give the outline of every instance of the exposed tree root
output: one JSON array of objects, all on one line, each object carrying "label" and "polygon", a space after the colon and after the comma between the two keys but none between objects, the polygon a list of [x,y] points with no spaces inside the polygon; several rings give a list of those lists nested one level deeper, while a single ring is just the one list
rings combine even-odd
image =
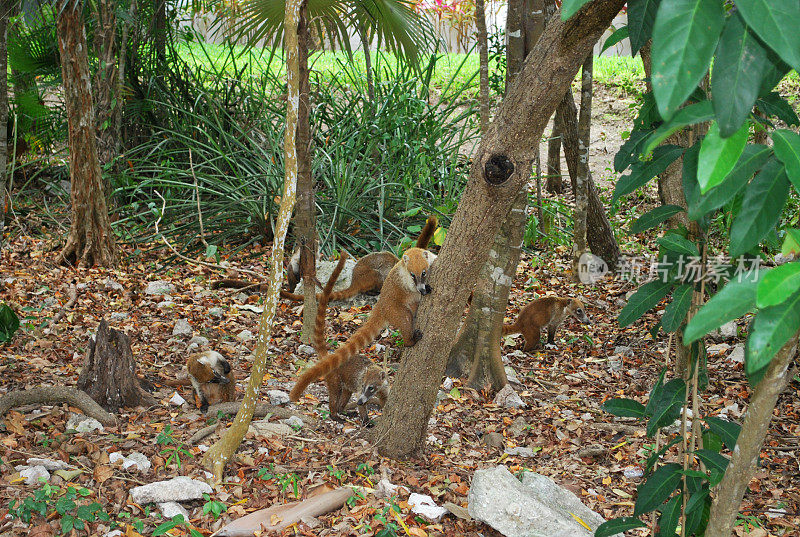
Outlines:
[{"label": "exposed tree root", "polygon": [[4,415],[9,409],[30,404],[53,404],[66,402],[73,406],[80,408],[86,415],[96,419],[104,425],[114,425],[116,420],[114,415],[106,411],[84,392],[76,388],[63,386],[43,386],[24,390],[12,391],[0,398],[0,416]]},{"label": "exposed tree root", "polygon": [[[252,417],[262,417],[271,415],[279,419],[287,419],[293,416],[299,417],[306,423],[310,425],[316,425],[317,421],[315,418],[292,411],[284,407],[264,404],[260,404],[255,407]],[[220,403],[209,407],[205,415],[215,416],[220,412],[226,415],[233,415],[237,413],[241,404],[241,401]]]}]

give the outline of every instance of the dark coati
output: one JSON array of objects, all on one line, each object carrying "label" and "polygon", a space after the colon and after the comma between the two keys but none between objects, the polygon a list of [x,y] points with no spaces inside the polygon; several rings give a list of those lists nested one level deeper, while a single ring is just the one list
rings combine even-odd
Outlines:
[{"label": "dark coati", "polygon": [[200,402],[200,408],[204,413],[209,406],[217,403],[233,401],[235,397],[235,380],[230,365],[221,354],[215,351],[205,351],[191,356],[188,361],[187,368],[190,380]]},{"label": "dark coati", "polygon": [[585,308],[579,299],[549,296],[532,301],[521,310],[517,319],[513,324],[503,325],[502,335],[520,333],[524,336],[525,342],[524,351],[529,351],[538,348],[540,344],[541,330],[547,328],[547,341],[549,345],[553,345],[556,330],[568,316],[572,316],[583,324],[591,324],[591,319],[585,312]]},{"label": "dark coati", "polygon": [[428,270],[437,257],[431,252],[418,248],[410,248],[390,271],[381,289],[380,297],[373,308],[367,321],[340,347],[333,353],[321,357],[317,363],[302,374],[290,393],[290,400],[297,401],[309,384],[319,378],[327,375],[343,364],[376,338],[386,326],[393,326],[401,332],[405,345],[412,346],[422,337],[422,333],[414,327],[415,318],[421,296],[431,293],[431,288],[428,283]]}]

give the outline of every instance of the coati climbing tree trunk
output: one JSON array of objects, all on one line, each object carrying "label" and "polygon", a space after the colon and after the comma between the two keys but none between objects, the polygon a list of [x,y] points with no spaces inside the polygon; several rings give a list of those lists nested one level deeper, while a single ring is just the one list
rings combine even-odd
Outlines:
[{"label": "coati climbing tree trunk", "polygon": [[[595,184],[590,174],[587,183],[588,206],[587,215],[587,243],[592,253],[602,258],[608,265],[610,270],[614,270],[618,264],[621,253]],[[556,115],[557,125],[562,138],[562,144],[571,181],[573,193],[576,189],[576,180],[579,158],[579,148],[577,122],[577,109],[571,91],[568,91],[559,104]]]},{"label": "coati climbing tree trunk", "polygon": [[[561,136],[557,126],[559,119],[554,116],[554,125],[548,143],[546,167],[546,190],[552,194],[562,194],[564,190],[563,180],[561,173]],[[559,113],[557,109],[556,117]]]},{"label": "coati climbing tree trunk", "polygon": [[136,363],[132,354],[130,340],[126,334],[109,327],[105,320],[101,320],[95,339],[90,342],[85,361],[77,382],[77,388],[85,392],[102,407],[109,411],[116,411],[120,408],[155,404],[155,399],[141,389],[136,372]]},{"label": "coati climbing tree trunk", "polygon": [[469,179],[439,256],[431,271],[432,294],[422,298],[415,324],[423,333],[422,339],[405,351],[383,414],[374,429],[373,438],[380,453],[385,456],[400,459],[418,455],[424,448],[428,422],[464,305],[502,223],[519,193],[529,181],[533,157],[547,122],[565,93],[586,56],[624,4],[624,0],[595,0],[583,6],[576,15],[564,22],[557,16],[552,17],[543,34],[526,61],[499,108],[496,117],[474,154]]},{"label": "coati climbing tree trunk", "polygon": [[314,187],[311,167],[312,151],[310,136],[310,105],[308,55],[310,40],[310,34],[308,30],[307,10],[305,1],[300,10],[298,25],[298,58],[300,94],[296,145],[297,159],[297,203],[295,221],[301,247],[300,268],[304,283],[304,301],[301,339],[304,343],[311,344],[313,340],[314,326],[317,310],[316,285],[317,234],[315,224],[315,206]]},{"label": "coati climbing tree trunk", "polygon": [[783,346],[770,363],[763,378],[756,387],[750,402],[731,458],[721,482],[715,487],[716,495],[711,506],[708,525],[705,531],[705,537],[726,537],[730,536],[737,517],[743,496],[757,466],[760,453],[779,396],[791,378],[791,365],[797,350],[799,331]]},{"label": "coati climbing tree trunk", "polygon": [[74,263],[80,266],[102,265],[109,266],[116,264],[116,245],[110,223],[98,157],[94,115],[82,5],[81,0],[58,0],[57,35],[61,61],[65,106],[67,114],[70,163],[71,197],[71,212],[72,220],[66,244],[56,259],[60,263]]},{"label": "coati climbing tree trunk", "polygon": [[214,475],[217,481],[221,481],[226,465],[238,448],[249,427],[268,362],[268,347],[283,277],[283,256],[285,239],[295,202],[299,163],[296,145],[299,125],[300,88],[298,27],[301,9],[306,0],[287,0],[285,5],[284,42],[287,65],[287,106],[284,148],[285,156],[285,174],[283,194],[281,200],[270,263],[271,269],[268,292],[265,297],[264,309],[260,319],[254,361],[243,399],[233,423],[218,441],[204,454],[203,463]]},{"label": "coati climbing tree trunk", "polygon": [[8,95],[8,87],[7,34],[9,19],[12,11],[15,7],[17,0],[1,0],[0,5],[0,149],[0,197],[0,256],[3,245],[5,218],[9,194],[7,194],[8,183],[7,164],[8,151],[6,150],[8,143],[8,120],[9,116]]},{"label": "coati climbing tree trunk", "polygon": [[476,0],[475,5],[475,11],[477,35],[477,43],[479,54],[479,92],[480,114],[480,125],[481,133],[485,133],[488,128],[490,117],[489,90],[488,65],[488,42],[485,12],[484,0]]},{"label": "coati climbing tree trunk", "polygon": [[573,229],[574,233],[572,255],[572,273],[575,280],[580,282],[580,260],[587,250],[588,185],[590,176],[589,153],[591,138],[592,85],[593,77],[593,55],[589,54],[584,62],[582,67],[581,106],[578,121],[578,132],[579,156],[576,177],[576,187],[574,191],[575,205],[573,220]]},{"label": "coati climbing tree trunk", "polygon": [[93,82],[93,86],[95,93],[95,116],[97,132],[98,157],[102,166],[113,161],[116,151],[114,120],[116,109],[122,104],[122,100],[118,95],[118,72],[116,48],[117,29],[116,18],[116,2],[112,0],[97,0],[95,7],[96,26],[94,32],[94,44],[99,63]]}]

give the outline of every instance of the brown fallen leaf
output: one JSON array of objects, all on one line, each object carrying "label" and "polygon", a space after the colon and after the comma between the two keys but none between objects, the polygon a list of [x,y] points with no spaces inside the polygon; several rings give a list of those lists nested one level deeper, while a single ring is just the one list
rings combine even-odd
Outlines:
[{"label": "brown fallen leaf", "polygon": [[110,466],[106,465],[97,465],[94,470],[93,474],[94,478],[98,483],[102,483],[110,479],[113,475],[113,470]]}]

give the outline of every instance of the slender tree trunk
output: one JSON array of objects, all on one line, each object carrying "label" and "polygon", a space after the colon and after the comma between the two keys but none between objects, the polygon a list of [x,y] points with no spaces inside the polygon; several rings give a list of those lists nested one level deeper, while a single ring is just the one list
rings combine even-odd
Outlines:
[{"label": "slender tree trunk", "polygon": [[363,48],[365,61],[366,79],[368,94],[369,105],[372,107],[375,103],[375,96],[373,72],[369,39],[367,30],[362,25],[359,29],[359,35],[361,39]]},{"label": "slender tree trunk", "polygon": [[587,250],[588,185],[591,175],[589,163],[589,154],[591,139],[592,85],[593,77],[593,55],[589,54],[583,64],[582,69],[581,104],[578,121],[578,133],[579,157],[576,176],[575,207],[573,221],[574,237],[572,255],[572,265],[573,277],[576,281],[580,281],[580,260]]},{"label": "slender tree trunk", "polygon": [[506,28],[506,77],[505,86],[506,94],[508,94],[511,84],[520,70],[525,58],[525,37],[523,29],[524,19],[524,8],[525,0],[508,0]]},{"label": "slender tree trunk", "polygon": [[152,37],[158,65],[165,65],[166,59],[167,16],[166,15],[166,0],[154,0],[154,18],[152,23],[153,33]]},{"label": "slender tree trunk", "polygon": [[113,116],[115,151],[116,156],[121,154],[124,146],[123,141],[123,131],[122,127],[125,80],[127,64],[128,41],[131,24],[136,17],[137,7],[137,0],[131,0],[129,9],[128,16],[122,23],[122,35],[120,43],[119,59],[119,63],[116,89],[117,101],[116,105],[113,109]]},{"label": "slender tree trunk", "polygon": [[[555,117],[552,131],[548,143],[546,170],[547,179],[546,182],[546,190],[552,194],[563,194],[564,188],[561,172],[561,135],[556,125],[559,123],[559,118]],[[558,116],[558,110],[555,115]]]},{"label": "slender tree trunk", "polygon": [[757,466],[759,456],[779,396],[791,378],[790,367],[797,350],[799,331],[781,349],[771,361],[763,378],[756,387],[746,413],[736,445],[722,480],[715,488],[716,494],[709,515],[709,523],[705,531],[705,537],[730,537],[745,492]]},{"label": "slender tree trunk", "polygon": [[97,150],[95,125],[85,32],[82,13],[82,3],[78,0],[58,0],[57,34],[61,60],[65,105],[67,111],[70,164],[72,222],[66,244],[56,260],[61,263],[73,262],[80,266],[102,265],[107,266],[116,264],[116,246],[109,219]]},{"label": "slender tree trunk", "polygon": [[298,38],[298,28],[301,9],[305,4],[305,0],[287,0],[285,8],[285,41],[287,64],[287,100],[286,131],[284,144],[285,158],[285,172],[284,189],[277,221],[277,227],[271,257],[271,274],[263,312],[260,321],[254,361],[242,403],[232,424],[218,441],[204,455],[203,464],[213,472],[216,480],[221,480],[227,463],[235,453],[248,429],[252,419],[259,391],[269,359],[268,347],[283,277],[283,256],[285,239],[295,202],[299,163],[296,142],[298,138],[301,78],[300,73],[300,46]]},{"label": "slender tree trunk", "polygon": [[95,116],[97,129],[98,157],[101,165],[105,165],[113,161],[116,151],[114,124],[115,109],[120,106],[121,100],[118,95],[118,73],[116,46],[116,9],[117,3],[113,0],[97,0],[95,13],[96,23],[94,34],[94,44],[99,63],[93,82],[95,94]]},{"label": "slender tree trunk", "polygon": [[16,4],[16,0],[1,0],[0,5],[0,252],[3,246],[5,227],[5,216],[10,195],[7,191],[9,182],[7,170],[8,144],[8,119],[9,115],[8,94],[7,34],[10,15]]},{"label": "slender tree trunk", "polygon": [[473,158],[470,177],[437,261],[431,269],[432,294],[422,299],[415,323],[424,335],[417,344],[405,351],[389,398],[373,434],[378,450],[382,455],[394,458],[408,458],[424,450],[427,426],[464,305],[502,223],[514,201],[530,179],[532,162],[544,129],[586,56],[624,4],[624,0],[595,0],[581,7],[580,12],[565,22],[554,16],[513,83]]},{"label": "slender tree trunk", "polygon": [[303,326],[301,336],[302,341],[309,344],[313,341],[314,327],[317,312],[316,285],[317,235],[315,225],[315,205],[314,186],[311,167],[313,155],[310,136],[310,102],[308,56],[310,37],[308,26],[306,1],[302,3],[298,25],[298,37],[299,49],[298,53],[300,96],[296,147],[298,167],[297,184],[297,201],[295,224],[300,238],[301,250],[300,264],[304,285]]},{"label": "slender tree trunk", "polygon": [[489,86],[488,69],[488,43],[485,13],[484,0],[476,0],[475,7],[475,11],[477,35],[477,42],[479,53],[479,77],[480,127],[481,133],[485,133],[488,128],[490,120]]},{"label": "slender tree trunk", "polygon": [[[615,269],[621,255],[617,242],[592,177],[588,176],[588,185],[587,239],[588,245],[592,253],[602,258],[608,265],[611,270]],[[562,142],[571,181],[573,192],[577,190],[576,180],[579,158],[579,145],[577,131],[577,109],[571,91],[568,91],[558,106],[560,110],[556,113],[557,127],[562,137]]]}]

